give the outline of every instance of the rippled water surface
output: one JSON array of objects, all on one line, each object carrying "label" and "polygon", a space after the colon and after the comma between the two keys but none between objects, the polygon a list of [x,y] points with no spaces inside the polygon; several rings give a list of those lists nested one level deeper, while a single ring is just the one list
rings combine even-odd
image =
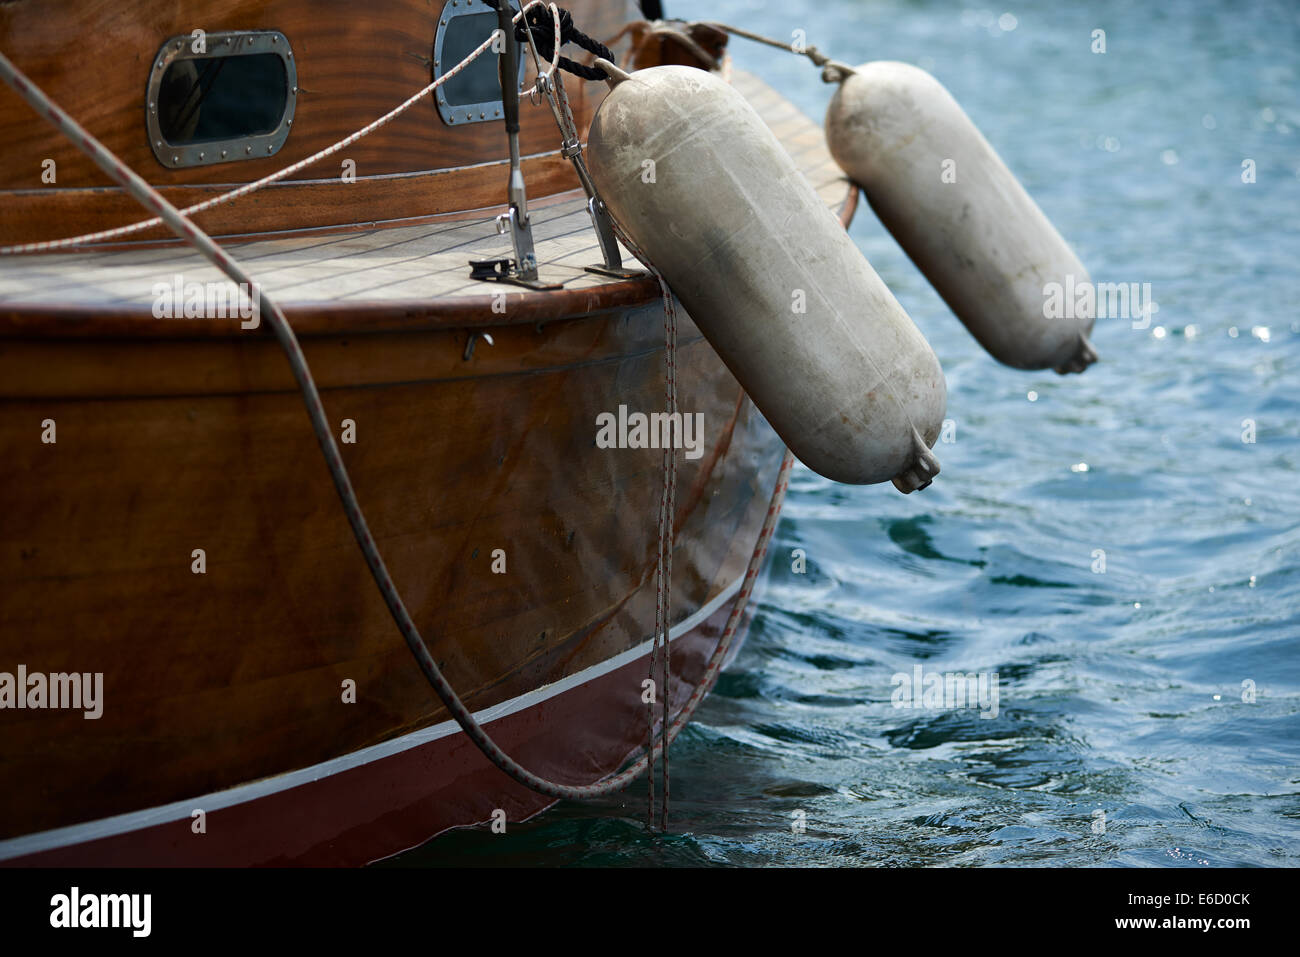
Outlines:
[{"label": "rippled water surface", "polygon": [[[863,204],[851,234],[936,349],[946,374],[956,441],[937,446],[944,472],[930,489],[904,498],[889,486],[839,487],[799,468],[776,536],[770,582],[745,648],[673,750],[673,835],[644,834],[644,787],[597,805],[561,805],[503,839],[481,832],[450,834],[414,855],[411,863],[593,865],[1293,865],[1300,864],[1300,5],[1289,2],[1018,4],[1008,10],[889,0],[766,4],[667,1],[668,14],[724,20],[784,38],[803,28],[810,42],[847,63],[896,58],[929,68],[951,90],[1100,281],[1149,282],[1160,309],[1144,331],[1125,320],[1100,320],[1093,338],[1103,360],[1081,377],[1010,371],[985,355]],[[1000,678],[999,712],[895,709],[893,674],[996,671]],[[733,40],[737,66],[761,73],[820,122],[830,93],[807,60]],[[1106,30],[1106,54],[1091,53],[1092,30]],[[807,552],[806,574],[791,571],[794,548]],[[1254,160],[1257,182],[1242,183],[1242,160]],[[792,834],[794,811],[805,812],[806,833]],[[1242,442],[1245,419],[1254,420],[1257,442]]]}]

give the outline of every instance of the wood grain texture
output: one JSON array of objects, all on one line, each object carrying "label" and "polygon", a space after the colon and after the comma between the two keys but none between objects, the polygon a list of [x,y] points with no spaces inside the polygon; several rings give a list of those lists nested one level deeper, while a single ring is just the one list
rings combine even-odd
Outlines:
[{"label": "wood grain texture", "polygon": [[[149,183],[163,187],[233,186],[257,179],[317,152],[388,112],[432,80],[432,53],[442,0],[372,0],[360,8],[349,0],[202,0],[181,5],[170,0],[140,0],[125,17],[120,3],[103,0],[14,0],[0,5],[0,48],[44,91]],[[284,33],[293,47],[300,85],[293,130],[281,151],[267,158],[180,170],[167,169],[154,158],[145,132],[147,78],[156,53],[166,40],[195,31],[276,29]],[[428,97],[391,123],[256,200],[241,200],[243,212],[199,220],[220,234],[392,219],[412,212],[437,213],[492,204],[495,198],[465,197],[479,185],[463,177],[421,177],[428,174],[507,158],[504,124],[498,121],[447,127]],[[51,239],[129,223],[140,218],[118,188],[6,86],[0,85],[0,210],[0,243]],[[612,40],[619,55],[628,51],[632,36],[622,28],[641,17],[634,0],[575,0],[567,5],[582,30],[599,39]],[[526,155],[556,152],[560,140],[550,109],[524,102],[521,112],[521,150]],[[606,86],[570,78],[567,88],[583,135]],[[573,188],[577,181],[559,164],[550,164],[535,187],[536,195]],[[347,194],[333,190],[343,157],[355,161],[358,180]],[[41,179],[43,160],[55,160],[58,181],[53,189]],[[582,50],[570,50],[573,59],[590,59]]]},{"label": "wood grain texture", "polygon": [[[238,199],[194,215],[194,223],[214,237],[235,239],[261,234],[327,233],[342,228],[373,228],[377,225],[400,225],[500,206],[504,198],[509,165],[503,159],[487,167],[461,167],[388,177],[358,176],[355,182],[345,184],[338,178],[276,182]],[[151,218],[136,200],[113,186],[88,189],[51,189],[0,193],[0,243],[47,241],[117,228]],[[521,166],[532,197],[546,197],[580,187],[571,163],[555,152],[523,158]],[[229,191],[228,185],[161,187],[160,193],[181,210]],[[159,240],[176,247],[180,242],[161,224],[117,241],[121,243]],[[327,160],[315,170],[318,176],[338,167]]]},{"label": "wood grain texture", "polygon": [[[583,267],[601,259],[581,192],[557,195],[532,207],[542,277],[565,284],[564,291],[537,292],[468,280],[468,260],[511,256],[508,237],[497,235],[492,221],[479,213],[472,218],[444,217],[422,224],[234,242],[225,244],[285,310],[299,335],[345,332],[361,333],[440,326],[474,327],[496,323],[537,322],[648,303],[660,294],[651,280],[620,281],[583,271]],[[219,337],[242,334],[237,321],[155,319],[151,313],[154,284],[171,284],[178,273],[187,282],[219,282],[224,278],[191,250],[133,244],[107,252],[93,251],[0,258],[0,337],[48,336]],[[857,194],[829,155],[818,126],[751,74],[736,72],[732,82],[762,115],[829,208],[840,209]],[[23,379],[30,369],[20,364],[13,374]],[[636,265],[625,250],[624,262]]]},{"label": "wood grain texture", "polygon": [[[0,540],[0,612],[5,670],[104,672],[104,716],[88,722],[77,712],[0,710],[0,837],[182,799],[326,759],[446,718],[389,618],[352,538],[283,359],[273,342],[247,340],[104,345],[93,360],[133,367],[129,391],[86,397],[44,396],[0,401],[0,487],[7,503]],[[657,308],[494,332],[497,345],[463,361],[463,341],[451,331],[313,340],[306,347],[331,422],[355,421],[358,441],[341,449],[380,549],[435,658],[472,708],[484,707],[603,660],[647,638],[654,618],[653,553],[661,452],[595,448],[598,412],[661,407],[663,355]],[[779,455],[779,444],[690,322],[683,322],[678,362],[682,409],[704,414],[706,446],[699,460],[681,460],[673,619],[681,620],[743,571]],[[57,422],[58,444],[40,443],[40,422]],[[341,703],[342,680],[357,682],[358,704]],[[207,574],[190,571],[194,548],[206,550]],[[490,572],[495,548],[505,550],[507,574]],[[173,381],[177,370],[189,370],[188,386]]]},{"label": "wood grain texture", "polygon": [[[139,318],[139,302],[116,311],[8,303],[0,314],[0,629],[0,670],[104,672],[104,716],[89,722],[78,712],[0,710],[0,839],[188,798],[345,754],[446,718],[389,618],[348,528],[283,357],[269,337],[222,330],[163,335],[195,325]],[[357,442],[340,446],[380,550],[435,657],[471,708],[483,708],[607,659],[647,639],[654,617],[655,516],[661,480],[660,451],[595,448],[596,416],[619,407],[652,412],[663,404],[662,310],[655,283],[611,282],[563,292],[601,303],[543,323],[490,313],[475,293],[424,301],[414,316],[410,299],[302,300],[291,311],[332,423],[354,420]],[[705,416],[702,456],[679,460],[672,618],[679,622],[744,572],[781,456],[781,444],[685,314],[680,312],[678,375],[681,409]],[[755,103],[777,123],[791,119],[785,100],[754,83]],[[552,293],[512,292],[512,310],[543,309]],[[469,328],[490,329],[496,344],[463,357]],[[133,269],[131,255],[171,265],[175,250],[141,249],[115,263]],[[783,127],[792,150],[808,149],[806,121]],[[75,273],[91,276],[105,253],[83,253]],[[341,702],[343,680],[357,682],[357,704]],[[507,573],[492,573],[492,551],[505,550]],[[57,424],[57,444],[40,441],[45,419]],[[206,574],[190,570],[196,547],[206,551]],[[828,202],[846,196],[843,183],[827,183]]]}]

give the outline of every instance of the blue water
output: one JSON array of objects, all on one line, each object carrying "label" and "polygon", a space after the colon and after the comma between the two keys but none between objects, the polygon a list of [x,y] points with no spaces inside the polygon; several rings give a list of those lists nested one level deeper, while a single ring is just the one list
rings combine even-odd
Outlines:
[{"label": "blue water", "polygon": [[[864,204],[851,234],[936,349],[947,378],[955,441],[937,445],[943,472],[930,489],[905,497],[888,486],[840,487],[799,468],[776,537],[769,584],[745,649],[673,749],[673,834],[644,833],[644,788],[596,805],[563,804],[504,838],[477,831],[448,835],[420,853],[424,863],[544,864],[1293,866],[1300,863],[1300,91],[1300,5],[1293,3],[1032,3],[985,10],[932,2],[824,0],[807,3],[678,2],[667,12],[731,22],[787,39],[798,28],[824,51],[849,63],[895,58],[928,68],[950,89],[1100,281],[1149,282],[1160,309],[1144,331],[1121,319],[1101,319],[1092,338],[1103,360],[1080,377],[1013,371],[985,356]],[[1000,711],[895,709],[893,675],[927,672],[998,673]],[[820,122],[830,93],[807,60],[733,40],[736,65],[762,74]],[[1106,30],[1106,53],[1091,52],[1093,29]],[[1254,159],[1256,183],[1242,183],[1242,160]],[[794,548],[806,551],[806,573],[791,570]],[[1246,419],[1255,421],[1255,443],[1242,442]]]}]

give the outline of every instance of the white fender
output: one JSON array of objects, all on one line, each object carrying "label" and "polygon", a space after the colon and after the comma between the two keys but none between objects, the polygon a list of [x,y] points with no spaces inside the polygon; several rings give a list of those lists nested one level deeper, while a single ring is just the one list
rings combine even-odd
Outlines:
[{"label": "white fender", "polygon": [[1090,282],[1084,266],[945,87],[925,71],[905,63],[881,61],[860,66],[840,84],[830,103],[825,124],[830,151],[839,165],[862,188],[877,215],[955,313],[986,350],[1000,362],[1021,369],[1054,368],[1058,373],[1081,372],[1098,358],[1087,338],[1093,323],[1093,308],[1067,310],[1071,318],[1047,318],[1045,305],[1052,283],[1068,289]]},{"label": "white fender", "polygon": [[930,448],[938,437],[946,405],[946,385],[937,359],[925,339],[758,115],[734,88],[713,74],[686,66],[660,66],[637,71],[616,84],[593,117],[588,150],[591,176],[607,209],[665,279],[699,328],[792,452],[813,471],[839,482],[865,484],[891,480],[904,493],[927,486],[939,469]]}]

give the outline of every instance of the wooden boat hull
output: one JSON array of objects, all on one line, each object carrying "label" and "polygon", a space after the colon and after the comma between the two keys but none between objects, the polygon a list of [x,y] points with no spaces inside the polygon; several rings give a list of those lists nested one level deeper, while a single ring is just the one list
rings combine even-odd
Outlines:
[{"label": "wooden boat hull", "polygon": [[[0,470],[6,502],[0,607],[6,660],[42,673],[104,673],[103,717],[89,721],[76,711],[0,710],[3,839],[172,803],[330,760],[447,720],[393,625],[355,546],[288,373],[270,340],[180,340],[168,342],[5,341],[0,347],[10,389],[0,408],[0,441],[10,452]],[[377,542],[435,657],[473,710],[488,708],[622,656],[648,639],[654,622],[655,517],[662,483],[660,450],[596,448],[596,416],[624,405],[650,412],[663,402],[661,310],[657,304],[621,313],[494,330],[495,346],[481,345],[467,362],[463,330],[306,340],[331,420],[355,422],[357,441],[342,448]],[[674,623],[688,619],[740,577],[756,538],[781,454],[781,445],[688,319],[680,325],[678,357],[682,409],[704,414],[702,456],[680,461],[674,568]],[[576,746],[570,729],[555,729],[559,755],[537,754],[556,778],[582,784],[606,775],[644,734],[643,662],[576,693],[575,714],[610,731],[595,752]],[[537,811],[502,774],[480,792],[515,814]],[[101,363],[102,376],[19,376],[18,369],[76,368],[80,358]],[[211,829],[191,846],[195,862],[221,858],[219,831]],[[477,800],[460,800],[461,810],[424,833],[481,819]],[[241,862],[298,858],[272,844]],[[353,864],[411,846],[409,838],[395,846],[371,845]],[[435,793],[452,786],[440,771],[412,786]],[[38,424],[49,417],[57,423],[57,443],[41,443]],[[194,549],[203,549],[206,568],[196,574]],[[355,704],[343,701],[348,681],[356,682]]]},{"label": "wooden boat hull", "polygon": [[[156,230],[142,243],[0,264],[0,672],[103,674],[103,716],[87,721],[80,710],[0,708],[0,863],[23,865],[361,864],[401,852],[451,827],[479,825],[501,808],[512,825],[551,804],[490,766],[451,722],[409,654],[364,564],[329,478],[286,361],[266,330],[241,331],[238,321],[155,319],[148,294],[154,282],[212,278],[186,249],[158,248]],[[597,447],[598,415],[664,408],[663,308],[655,281],[598,279],[581,268],[599,257],[552,131],[534,114],[523,130],[544,272],[566,288],[543,293],[470,282],[466,260],[502,254],[489,217],[505,183],[499,127],[407,135],[417,116],[376,133],[356,185],[300,177],[198,219],[221,236],[256,234],[253,242],[226,244],[283,307],[302,344],[379,550],[441,670],[506,751],[536,773],[579,785],[605,778],[645,742],[647,718],[640,694],[655,617],[656,518],[663,481],[660,449]],[[683,311],[676,360],[681,411],[704,417],[699,456],[679,454],[671,617],[673,711],[687,699],[714,647],[763,522],[783,451],[778,439]],[[303,157],[427,83],[427,65],[386,72],[332,31],[340,5],[314,21],[302,0],[246,0],[221,23],[276,21],[316,59],[318,104],[346,103],[340,114],[303,105],[281,162]],[[133,220],[133,207],[1,92],[0,129],[11,131],[14,167],[57,155],[58,190],[0,179],[7,218],[0,242],[41,239]],[[92,109],[76,110],[81,84],[58,50],[33,42],[22,59],[32,76],[134,166],[148,167],[147,144],[132,140],[143,88],[114,73]],[[771,90],[750,84],[775,130],[846,224],[857,196],[833,167],[817,128]],[[47,9],[26,1],[3,6],[0,39],[31,35],[41,15],[58,25],[80,8],[64,0]],[[150,174],[172,198],[186,201],[225,187],[228,169]],[[614,48],[641,66],[682,57],[668,41],[635,24]],[[191,16],[150,1],[162,24],[124,26],[138,61]],[[395,47],[427,51],[434,27],[421,3],[383,0],[409,28]],[[571,5],[612,44],[633,6]],[[585,129],[602,89],[592,84],[574,104]],[[374,74],[355,99],[343,95],[351,69]],[[239,175],[261,175],[280,164],[257,160]]]},{"label": "wooden boat hull", "polygon": [[[286,775],[194,799],[13,841],[5,852],[17,852],[4,863],[13,866],[117,866],[127,863],[154,866],[346,866],[366,862],[415,846],[451,828],[490,824],[493,811],[505,811],[508,829],[553,805],[552,801],[505,778],[449,720],[383,744]],[[537,689],[479,715],[494,739],[532,771],[557,778],[594,778],[643,746],[645,712],[637,690],[648,669],[648,654],[643,646],[549,688]],[[728,616],[733,587],[688,619],[672,638],[673,710],[677,711],[713,650]],[[193,833],[193,811],[204,809],[206,834]],[[644,801],[643,782],[629,789],[632,809]]]}]

